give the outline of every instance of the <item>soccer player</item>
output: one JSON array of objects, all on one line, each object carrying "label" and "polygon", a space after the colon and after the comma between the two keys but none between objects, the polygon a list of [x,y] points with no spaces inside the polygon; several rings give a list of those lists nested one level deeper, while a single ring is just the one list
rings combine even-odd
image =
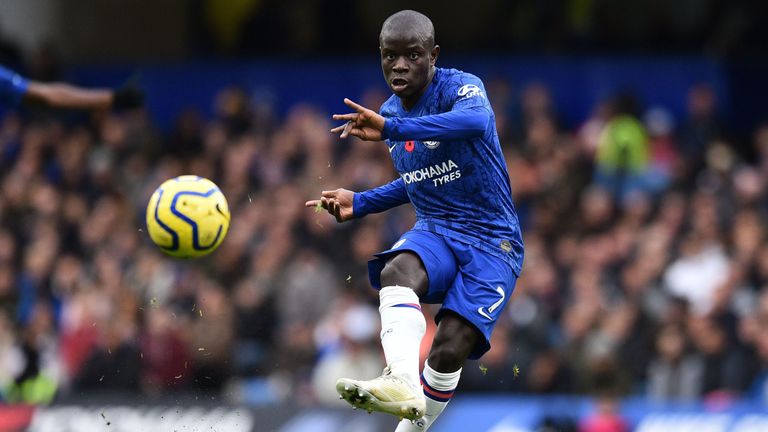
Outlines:
[{"label": "soccer player", "polygon": [[87,109],[126,109],[140,107],[144,100],[144,94],[132,81],[115,90],[109,89],[87,89],[64,83],[45,83],[27,79],[15,72],[4,67],[0,66],[0,103],[15,106],[20,104],[31,105],[41,105],[56,108]]},{"label": "soccer player", "polygon": [[[369,264],[369,277],[373,286],[380,289],[381,340],[387,364],[383,376],[367,381],[339,378],[336,388],[341,397],[356,408],[392,414],[402,419],[395,432],[426,431],[452,398],[466,358],[477,359],[489,350],[491,333],[513,290],[522,265],[523,247],[518,219],[512,202],[509,178],[496,131],[494,114],[480,79],[463,71],[435,67],[440,48],[435,43],[433,23],[424,14],[405,9],[389,17],[383,24],[379,38],[381,63],[386,82],[394,93],[382,106],[379,114],[346,98],[345,103],[356,112],[332,116],[347,123],[330,130],[343,138],[354,136],[367,141],[385,141],[400,177],[391,183],[358,194],[344,189],[322,192],[320,199],[305,202],[308,207],[320,205],[342,222],[412,202],[418,222],[388,250],[378,253]],[[419,373],[419,345],[427,327],[419,303],[443,303],[436,319],[438,327],[421,377]]]}]

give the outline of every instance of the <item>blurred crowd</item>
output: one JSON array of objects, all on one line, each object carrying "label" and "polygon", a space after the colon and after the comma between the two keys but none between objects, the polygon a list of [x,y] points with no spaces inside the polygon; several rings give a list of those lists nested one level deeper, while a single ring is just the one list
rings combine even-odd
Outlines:
[{"label": "blurred crowd", "polygon": [[[324,190],[340,187],[361,191],[391,181],[396,176],[384,144],[334,138],[328,114],[308,105],[294,106],[284,118],[239,88],[225,88],[215,97],[215,117],[206,119],[194,111],[182,112],[170,133],[157,132],[145,112],[97,113],[75,119],[52,113],[7,111],[0,121],[0,390],[4,400],[34,402],[108,392],[158,397],[188,393],[251,403],[289,400],[300,403],[337,403],[333,383],[340,376],[376,377],[384,365],[378,339],[377,293],[368,285],[366,263],[373,253],[387,248],[415,222],[410,205],[343,224],[302,204]],[[641,107],[627,94],[600,103],[581,126],[563,127],[546,86],[534,83],[517,88],[502,80],[487,82],[524,232],[526,251],[524,269],[511,302],[496,327],[490,353],[465,366],[460,391],[544,394],[639,395],[662,401],[705,399],[719,401],[748,396],[768,402],[768,257],[765,186],[768,179],[768,124],[755,129],[748,142],[734,142],[720,118],[717,97],[705,83],[689,89],[688,118],[676,119],[663,107]],[[144,210],[151,193],[164,179],[192,173],[215,180],[228,198],[233,217],[230,232],[220,249],[205,259],[184,262],[163,256],[145,233]],[[372,90],[360,98],[365,106],[379,106],[388,95]],[[422,351],[426,353],[435,324],[430,324]],[[430,318],[438,309],[424,308]]]}]

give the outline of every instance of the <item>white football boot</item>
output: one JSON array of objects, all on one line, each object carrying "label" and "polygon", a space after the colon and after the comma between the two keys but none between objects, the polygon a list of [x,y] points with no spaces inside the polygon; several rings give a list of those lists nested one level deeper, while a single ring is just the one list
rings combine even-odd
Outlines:
[{"label": "white football boot", "polygon": [[425,412],[426,404],[422,389],[412,385],[403,377],[393,374],[387,366],[381,376],[374,379],[365,381],[342,378],[337,381],[336,389],[340,396],[356,409],[363,409],[370,413],[374,411],[391,414],[401,419],[416,420],[421,418]]}]

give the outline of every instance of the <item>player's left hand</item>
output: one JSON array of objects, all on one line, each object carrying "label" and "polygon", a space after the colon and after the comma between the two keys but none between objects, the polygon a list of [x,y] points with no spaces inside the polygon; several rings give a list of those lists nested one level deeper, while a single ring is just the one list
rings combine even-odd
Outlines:
[{"label": "player's left hand", "polygon": [[350,135],[354,136],[366,141],[380,141],[382,138],[382,131],[384,127],[385,121],[384,117],[373,111],[358,104],[345,97],[344,103],[348,106],[356,111],[355,113],[343,114],[335,114],[331,117],[335,120],[339,120],[348,121],[345,124],[331,129],[332,133],[336,134],[340,133],[340,138],[346,138]]},{"label": "player's left hand", "polygon": [[335,190],[323,191],[320,199],[310,200],[305,203],[305,207],[325,208],[330,214],[334,216],[339,223],[354,219],[353,205],[354,201],[354,192],[346,189],[339,188]]}]

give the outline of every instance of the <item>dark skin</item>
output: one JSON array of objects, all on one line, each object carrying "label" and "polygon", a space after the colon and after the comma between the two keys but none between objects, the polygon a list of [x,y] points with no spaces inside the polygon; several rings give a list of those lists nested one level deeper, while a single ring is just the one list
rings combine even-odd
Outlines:
[{"label": "dark skin", "polygon": [[[412,23],[395,22],[390,25],[385,24],[380,36],[380,47],[382,70],[387,84],[398,97],[406,110],[413,108],[431,84],[435,71],[435,64],[440,48],[433,43],[434,39],[424,41],[423,32],[414,32]],[[429,366],[441,373],[455,372],[463,366],[465,360],[482,336],[474,326],[452,311],[445,311],[437,329],[428,358]],[[420,258],[414,253],[406,251],[392,256],[388,259],[380,276],[382,286],[403,286],[412,288],[420,299],[428,293],[428,275]],[[342,138],[346,138],[351,135],[366,141],[381,141],[385,120],[381,115],[348,99],[343,100],[355,113],[333,115],[333,119],[348,122],[330,130]],[[339,223],[353,219],[353,192],[344,188],[322,192],[320,199],[307,201],[305,205],[309,207],[320,206],[334,216]]]}]

